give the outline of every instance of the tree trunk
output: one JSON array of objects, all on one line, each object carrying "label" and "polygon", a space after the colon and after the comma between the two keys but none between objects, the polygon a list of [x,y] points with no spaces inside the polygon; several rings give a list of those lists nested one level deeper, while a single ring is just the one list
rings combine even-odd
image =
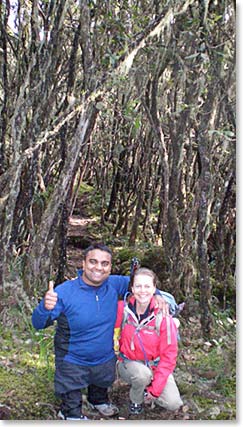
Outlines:
[{"label": "tree trunk", "polygon": [[199,193],[200,195],[198,211],[198,237],[197,241],[198,247],[198,264],[199,268],[198,277],[200,289],[200,297],[201,319],[202,329],[203,333],[206,337],[210,336],[212,319],[211,316],[211,287],[208,260],[207,231],[207,226],[209,222],[208,214],[209,210],[209,204],[211,189],[211,184],[210,163],[207,140],[204,133],[199,139],[199,152],[201,168],[199,183]]},{"label": "tree trunk", "polygon": [[92,102],[87,102],[87,107],[83,109],[75,136],[71,146],[68,152],[66,161],[54,191],[52,194],[42,218],[39,229],[34,238],[29,250],[29,263],[25,278],[28,286],[33,280],[42,283],[47,283],[50,273],[50,261],[54,242],[53,238],[50,240],[55,224],[59,222],[62,211],[60,208],[65,201],[74,177],[76,174],[79,164],[79,153],[82,152],[82,146],[85,145],[94,126],[98,111]]}]

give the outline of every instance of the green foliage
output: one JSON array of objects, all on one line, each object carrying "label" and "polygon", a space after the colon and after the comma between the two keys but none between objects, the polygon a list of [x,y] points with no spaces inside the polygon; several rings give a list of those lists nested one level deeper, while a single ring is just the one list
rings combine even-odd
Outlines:
[{"label": "green foliage", "polygon": [[[201,419],[205,419],[205,413],[209,419],[235,419],[236,415],[236,323],[227,310],[223,311],[216,310],[213,314],[214,323],[213,334],[212,338],[208,341],[204,341],[201,337],[197,337],[195,326],[191,322],[194,334],[192,337],[190,356],[188,358],[194,377],[194,381],[198,390],[201,386],[203,390],[199,393],[194,390],[193,397],[195,403],[203,415]],[[186,330],[187,325],[185,325],[185,334]],[[210,387],[210,392],[207,388]]]},{"label": "green foliage", "polygon": [[116,249],[113,259],[113,263],[115,268],[119,271],[119,274],[129,275],[130,273],[130,269],[132,258],[136,257],[140,260],[141,260],[142,252],[137,249],[132,248],[128,247],[127,247],[120,249]]},{"label": "green foliage", "polygon": [[228,306],[226,307],[235,311],[236,301],[236,289],[235,278],[229,273],[227,277],[224,280],[220,281],[216,278],[215,277],[217,273],[214,268],[214,267],[211,266],[211,276],[212,294],[218,301],[221,307],[225,305]]},{"label": "green foliage", "polygon": [[[55,401],[52,387],[46,376],[45,370],[38,370],[35,372],[30,368],[15,370],[17,369],[7,369],[0,367],[0,385],[1,383],[0,402],[10,408],[10,420],[31,420],[36,419],[38,420],[53,419],[54,406],[51,405],[50,402],[54,403]],[[52,418],[50,415],[52,412]]]},{"label": "green foliage", "polygon": [[121,263],[128,261],[132,261],[130,260],[135,256],[137,256],[137,254],[135,254],[135,252],[133,248],[124,248],[120,250],[119,251],[117,257],[118,257]]},{"label": "green foliage", "polygon": [[[181,315],[181,341],[179,341],[179,350],[178,361],[175,375],[184,403],[182,414],[190,414],[188,419],[207,420],[234,420],[236,416],[236,323],[231,310],[220,311],[215,307],[213,314],[213,331],[212,338],[207,342],[202,338],[201,333],[199,315],[185,319]],[[21,306],[21,310],[12,308],[9,314],[8,324],[0,324],[0,343],[1,347],[0,366],[0,403],[10,409],[10,420],[55,420],[60,403],[54,394],[53,384],[54,372],[54,360],[53,345],[54,327],[52,326],[45,330],[36,331],[31,324],[30,315]],[[120,260],[124,266],[130,267],[131,256],[136,256],[141,259],[141,253],[138,249],[134,252],[129,248],[121,248],[116,250],[116,260]]]},{"label": "green foliage", "polygon": [[160,289],[165,289],[165,282],[166,284],[166,290],[170,292],[170,289],[168,289],[169,283],[167,283],[168,281],[168,276],[169,272],[167,263],[164,251],[164,249],[160,247],[155,246],[152,248],[147,250],[144,255],[142,259],[142,265],[151,269],[155,272],[158,277],[159,280],[161,285]]},{"label": "green foliage", "polygon": [[[13,256],[11,259],[11,261],[8,266],[8,280],[10,281],[14,281],[17,277],[21,277],[22,279],[23,271],[23,266],[26,255],[25,253],[16,253],[14,258]],[[22,244],[23,249],[24,247],[26,242],[23,241]]]},{"label": "green foliage", "polygon": [[217,381],[215,385],[215,390],[219,391],[224,390],[224,395],[233,399],[235,399],[236,391],[236,379],[235,368],[233,364],[232,366],[232,377],[229,376],[225,376],[223,372],[218,376]]},{"label": "green foliage", "polygon": [[36,192],[34,193],[33,198],[33,208],[34,212],[38,212],[38,210],[44,210],[48,203],[49,199],[50,199],[52,194],[54,191],[55,186],[51,184],[44,190],[46,191]]},{"label": "green foliage", "polygon": [[0,329],[1,339],[0,376],[0,400],[1,404],[10,408],[10,420],[52,419],[55,418],[55,405],[57,401],[54,395],[53,383],[54,373],[53,337],[54,331],[52,327],[42,331],[38,332],[32,327],[30,316],[22,310],[21,311],[11,310],[11,314],[12,320],[15,324],[14,329],[2,325]]},{"label": "green foliage", "polygon": [[85,182],[81,182],[79,186],[79,188],[78,192],[79,196],[81,196],[85,193],[92,193],[94,191],[94,187],[93,187]]},{"label": "green foliage", "polygon": [[231,317],[229,311],[221,311],[217,309],[213,314],[214,323],[212,338],[207,341],[203,339],[200,328],[200,321],[199,316],[190,317],[185,322],[182,317],[181,328],[181,340],[179,344],[180,347],[176,373],[180,391],[183,397],[184,403],[198,412],[196,419],[205,420],[236,420],[236,323],[233,317]]},{"label": "green foliage", "polygon": [[[166,25],[162,24],[162,31],[142,42],[145,34],[149,34],[147,25],[164,14],[169,3],[165,1],[159,2],[105,2],[89,1],[90,19],[85,35],[85,21],[77,41],[80,9],[74,1],[65,9],[62,2],[45,0],[40,6],[37,2],[17,2],[15,34],[11,34],[5,18],[3,25],[5,39],[2,87],[5,111],[2,127],[6,198],[2,200],[4,213],[2,247],[5,260],[9,263],[10,279],[20,276],[24,265],[26,274],[33,258],[31,249],[38,236],[36,232],[50,200],[58,188],[68,188],[64,181],[72,182],[77,167],[71,166],[74,152],[80,159],[80,168],[85,172],[83,179],[92,184],[81,183],[77,196],[92,196],[92,203],[87,202],[87,211],[95,222],[86,227],[85,236],[78,236],[76,243],[81,246],[92,240],[102,240],[115,249],[114,266],[117,273],[129,273],[131,258],[137,255],[143,265],[153,269],[157,273],[162,287],[171,292],[169,259],[173,254],[173,249],[153,247],[151,243],[162,236],[154,236],[159,213],[174,209],[181,235],[181,254],[190,253],[190,262],[196,265],[191,249],[197,244],[198,222],[197,202],[202,182],[201,166],[210,163],[210,187],[212,191],[207,192],[208,207],[212,207],[210,218],[217,214],[217,203],[224,200],[229,173],[234,167],[235,152],[234,115],[235,85],[234,65],[235,55],[235,14],[234,5],[224,1],[216,2],[203,10],[203,2],[193,4],[182,13],[180,2],[175,2],[173,9],[174,17]],[[34,365],[47,378],[51,378],[53,371],[52,336],[45,332],[35,333],[22,309],[22,324],[14,323],[14,334],[4,329],[2,339],[1,371],[6,369],[10,379],[15,374],[22,378],[14,367],[18,364],[26,370],[26,377],[38,389],[38,379],[28,378]],[[192,341],[192,353],[206,371],[211,366],[220,370],[214,385],[220,392],[227,389],[227,397],[233,396],[234,377],[230,377],[229,368],[235,365],[235,329],[230,327],[230,312],[219,313],[217,304],[214,315],[214,328],[216,332],[208,348],[203,344],[202,352]],[[127,236],[133,222],[137,196],[147,174],[143,153],[151,153],[148,164],[161,166],[150,171],[148,188],[156,190],[147,224],[142,224],[146,213],[142,211],[135,250],[128,249],[128,236],[114,239],[113,234],[118,211],[129,212]],[[211,270],[213,296],[235,311],[235,286],[233,276],[227,276],[220,283],[213,264]],[[94,127],[93,121],[86,123],[92,134],[90,139],[76,145],[74,136],[77,128],[81,110],[77,105],[85,112],[90,95],[100,112]],[[112,214],[114,222],[106,225],[101,224],[101,218],[109,201],[110,191],[117,169],[121,149],[127,149],[128,155],[119,167],[124,183],[117,195],[117,203]],[[125,77],[115,67],[120,56],[132,51],[141,42],[130,65],[130,73]],[[152,114],[160,119],[165,146],[163,150],[155,131]],[[62,205],[66,200],[65,191],[61,191],[56,202],[58,209],[55,219],[58,224]],[[22,396],[16,394],[21,403],[31,392],[20,384],[13,384],[23,392]],[[234,211],[234,202],[221,204],[219,215],[225,210]],[[73,92],[75,102],[74,108],[64,101],[67,93]],[[168,156],[169,201],[166,195],[166,158],[166,152]],[[193,297],[199,298],[199,282],[192,282]],[[52,245],[53,232],[47,228],[47,248]],[[234,216],[228,223],[230,235],[234,236]],[[228,265],[234,269],[234,251],[230,252]],[[19,167],[25,164],[27,151],[28,155],[27,170],[20,173]],[[11,257],[8,242],[20,255]],[[181,154],[178,158],[176,141],[181,138]],[[25,417],[40,416],[33,407],[32,415],[26,410]],[[214,226],[209,222],[205,230],[205,237]],[[3,2],[4,15],[8,15],[8,2]],[[41,37],[42,58],[38,58],[40,43],[38,33]],[[48,34],[53,36],[52,50],[48,41]],[[50,257],[42,253],[43,266]],[[233,414],[220,412],[219,416],[227,418]],[[33,292],[37,285],[30,283],[28,290]],[[16,308],[11,313],[13,318],[20,314]],[[86,38],[91,44],[83,52]],[[24,156],[19,163],[20,146]],[[69,168],[69,175],[65,176],[65,165]],[[198,152],[203,163],[194,157]],[[6,81],[5,74],[10,77],[11,85]],[[31,16],[39,17],[33,24]],[[173,179],[178,182],[173,190]],[[227,224],[222,215],[221,224]],[[205,149],[207,157],[201,157]],[[205,409],[209,402],[205,397]],[[45,401],[41,393],[40,402]],[[99,88],[99,99],[96,92]]]}]

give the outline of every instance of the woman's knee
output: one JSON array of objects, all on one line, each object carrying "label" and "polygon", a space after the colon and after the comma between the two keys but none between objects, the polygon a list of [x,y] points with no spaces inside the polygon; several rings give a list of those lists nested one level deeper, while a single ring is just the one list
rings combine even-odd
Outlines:
[{"label": "woman's knee", "polygon": [[176,400],[178,401],[174,401],[170,402],[167,409],[170,411],[175,411],[179,409],[183,404],[184,403],[180,400],[181,401]]},{"label": "woman's knee", "polygon": [[150,369],[148,367],[141,363],[137,362],[136,365],[133,366],[132,373],[132,379],[135,381],[139,381],[144,384],[147,385],[151,382],[152,378],[152,373]]},{"label": "woman's knee", "polygon": [[133,383],[140,384],[146,386],[151,382],[152,378],[152,373],[149,368],[141,363],[137,362],[126,362],[119,366],[118,364],[118,373],[119,371],[121,377],[126,378],[126,379],[129,383]]},{"label": "woman's knee", "polygon": [[183,405],[178,388],[175,382],[173,375],[170,375],[168,378],[167,383],[162,393],[157,400],[157,403],[161,406],[168,410],[173,411],[174,411],[178,409]]},{"label": "woman's knee", "polygon": [[156,399],[156,403],[160,406],[169,411],[175,411],[179,409],[183,404],[183,402],[179,396],[175,398],[172,396],[167,396],[166,400],[160,397],[161,398]]}]

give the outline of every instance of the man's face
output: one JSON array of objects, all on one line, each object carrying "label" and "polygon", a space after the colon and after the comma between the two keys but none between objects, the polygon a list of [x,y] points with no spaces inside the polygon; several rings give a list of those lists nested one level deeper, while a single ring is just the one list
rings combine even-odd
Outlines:
[{"label": "man's face", "polygon": [[89,285],[95,286],[99,286],[109,277],[111,270],[111,255],[107,252],[97,249],[95,249],[87,253],[86,259],[83,262],[83,272],[82,277],[85,282]]}]

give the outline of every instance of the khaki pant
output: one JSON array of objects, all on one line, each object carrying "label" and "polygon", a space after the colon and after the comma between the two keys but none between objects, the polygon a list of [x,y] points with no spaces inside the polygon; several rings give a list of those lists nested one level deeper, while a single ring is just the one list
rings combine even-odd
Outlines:
[{"label": "khaki pant", "polygon": [[[144,389],[150,384],[153,377],[152,370],[145,365],[141,362],[131,361],[125,361],[119,362],[117,367],[118,373],[122,380],[126,382],[131,385],[129,394],[131,402],[141,404],[144,400]],[[159,397],[155,399],[155,403],[159,405],[168,410],[174,411],[183,405],[178,388],[175,382],[174,378],[172,374],[170,374],[167,381],[166,385],[164,389]]]}]

